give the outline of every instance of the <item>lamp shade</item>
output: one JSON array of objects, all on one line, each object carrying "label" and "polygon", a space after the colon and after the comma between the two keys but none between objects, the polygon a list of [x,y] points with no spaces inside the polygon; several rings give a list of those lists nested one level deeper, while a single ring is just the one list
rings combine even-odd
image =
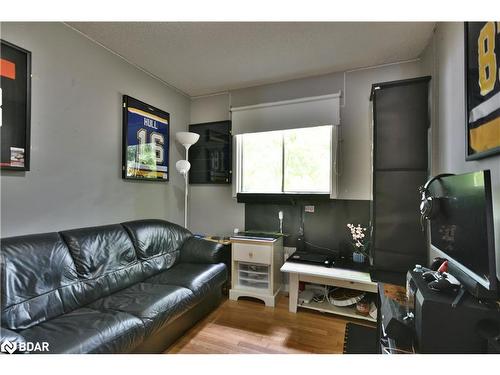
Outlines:
[{"label": "lamp shade", "polygon": [[176,137],[177,141],[183,145],[184,147],[188,148],[199,140],[200,135],[196,133],[190,132],[178,132],[177,134],[176,132]]},{"label": "lamp shade", "polygon": [[177,171],[183,175],[185,175],[189,172],[191,165],[189,161],[185,160],[180,160],[176,162],[176,167]]}]

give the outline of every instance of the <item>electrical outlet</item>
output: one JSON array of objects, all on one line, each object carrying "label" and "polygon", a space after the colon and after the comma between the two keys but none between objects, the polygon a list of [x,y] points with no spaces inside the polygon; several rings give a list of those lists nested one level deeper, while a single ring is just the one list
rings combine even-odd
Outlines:
[{"label": "electrical outlet", "polygon": [[310,213],[314,213],[315,211],[315,206],[313,205],[306,205],[304,209],[304,211]]}]

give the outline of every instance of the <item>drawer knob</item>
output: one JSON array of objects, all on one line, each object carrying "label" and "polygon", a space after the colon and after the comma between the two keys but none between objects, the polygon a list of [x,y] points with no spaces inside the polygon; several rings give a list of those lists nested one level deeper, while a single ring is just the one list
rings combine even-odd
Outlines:
[{"label": "drawer knob", "polygon": [[253,257],[253,253],[251,252],[249,252],[249,257],[252,258]]}]

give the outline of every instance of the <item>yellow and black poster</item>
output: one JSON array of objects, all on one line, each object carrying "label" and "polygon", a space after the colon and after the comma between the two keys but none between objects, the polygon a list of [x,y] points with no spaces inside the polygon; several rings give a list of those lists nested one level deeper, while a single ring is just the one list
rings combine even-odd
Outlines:
[{"label": "yellow and black poster", "polygon": [[489,156],[500,152],[500,22],[467,22],[465,26],[465,62],[466,86],[467,150],[466,160],[471,160]]}]

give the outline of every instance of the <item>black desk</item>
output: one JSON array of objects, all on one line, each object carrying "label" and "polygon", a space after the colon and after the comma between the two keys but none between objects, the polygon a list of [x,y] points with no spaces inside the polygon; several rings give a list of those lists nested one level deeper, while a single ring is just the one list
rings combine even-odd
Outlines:
[{"label": "black desk", "polygon": [[[379,344],[381,353],[404,353],[408,352],[429,353],[495,353],[499,351],[500,336],[497,336],[500,331],[500,303],[480,301],[467,293],[459,304],[454,306],[455,295],[436,291],[430,289],[420,273],[410,271],[414,294],[410,302],[406,296],[406,287],[387,283],[378,283],[378,316],[377,323]],[[401,322],[408,312],[414,313],[414,320],[403,326],[408,329],[408,334],[402,329],[398,332],[405,332],[397,341],[386,336],[388,321],[384,317],[395,317]],[[397,328],[402,327],[399,323],[395,323]]]}]

